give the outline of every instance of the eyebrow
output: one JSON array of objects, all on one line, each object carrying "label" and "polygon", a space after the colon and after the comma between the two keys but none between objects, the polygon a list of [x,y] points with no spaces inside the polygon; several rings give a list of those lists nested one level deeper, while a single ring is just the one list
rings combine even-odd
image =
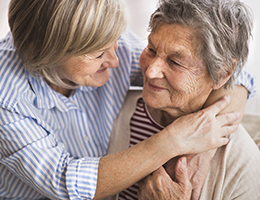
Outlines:
[{"label": "eyebrow", "polygon": [[[180,60],[185,62],[185,57],[188,57],[183,53],[183,49],[182,49],[178,51],[171,51],[169,54],[170,57],[173,56],[180,59]],[[150,43],[153,47],[154,48],[156,49],[154,44],[153,43],[150,34],[148,37],[149,45]],[[188,56],[190,57],[190,53]]]},{"label": "eyebrow", "polygon": [[[185,58],[188,56],[184,54],[183,55],[183,50],[178,50],[180,51],[175,51],[172,53],[170,53],[170,57],[173,56],[178,58],[183,61],[185,61]],[[189,55],[188,55],[189,57],[191,56]]]},{"label": "eyebrow", "polygon": [[109,49],[111,47],[107,47],[109,48],[102,49],[96,52],[98,53],[103,52]]}]

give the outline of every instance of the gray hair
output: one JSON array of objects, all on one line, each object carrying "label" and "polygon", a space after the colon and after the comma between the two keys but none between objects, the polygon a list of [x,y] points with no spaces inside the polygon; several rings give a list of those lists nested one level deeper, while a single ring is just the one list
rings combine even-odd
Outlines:
[{"label": "gray hair", "polygon": [[125,11],[121,0],[11,0],[9,8],[9,24],[17,52],[23,61],[26,68],[30,73],[38,75],[50,82],[58,86],[70,88],[75,86],[66,84],[59,78],[57,65],[64,57],[68,58],[72,56],[81,56],[95,52],[103,48],[109,44],[117,40],[126,27],[126,20]]},{"label": "gray hair", "polygon": [[[160,0],[158,9],[151,16],[149,27],[152,32],[156,29],[160,22],[164,21],[169,24],[175,23],[192,28],[196,32],[201,44],[197,49],[198,55],[205,63],[210,76],[215,84],[218,84],[219,80],[219,74],[226,78],[227,69],[232,71],[236,67],[237,74],[240,72],[245,63],[246,63],[249,51],[249,40],[251,35],[252,25],[252,17],[247,6],[238,0]],[[226,88],[233,85],[235,79],[235,75],[234,73],[225,85]],[[237,67],[235,64],[234,59],[237,63]]]}]

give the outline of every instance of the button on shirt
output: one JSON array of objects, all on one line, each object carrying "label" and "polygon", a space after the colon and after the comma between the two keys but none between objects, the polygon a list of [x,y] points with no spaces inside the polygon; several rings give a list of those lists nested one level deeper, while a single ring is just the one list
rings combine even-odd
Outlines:
[{"label": "button on shirt", "polygon": [[[119,66],[111,71],[110,79],[104,86],[97,88],[81,86],[72,96],[68,98],[52,90],[41,77],[33,77],[25,69],[22,62],[16,53],[10,32],[0,43],[0,197],[25,200],[47,197],[53,199],[93,199],[96,189],[99,158],[105,155],[113,122],[121,107],[130,85],[142,85],[142,77],[139,65],[139,58],[142,50],[145,46],[146,42],[138,40],[131,32],[125,31],[119,39],[117,53],[119,60]],[[246,86],[251,96],[255,91],[254,78],[244,70],[237,81]]]}]

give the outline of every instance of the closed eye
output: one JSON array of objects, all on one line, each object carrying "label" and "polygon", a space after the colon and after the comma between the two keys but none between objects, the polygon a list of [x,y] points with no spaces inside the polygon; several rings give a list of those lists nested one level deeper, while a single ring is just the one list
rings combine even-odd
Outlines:
[{"label": "closed eye", "polygon": [[181,66],[181,65],[173,60],[170,60],[170,61],[172,64]]},{"label": "closed eye", "polygon": [[150,54],[154,56],[156,55],[156,51],[151,48],[148,48]]},{"label": "closed eye", "polygon": [[95,58],[98,59],[102,58],[105,52],[102,53],[102,54]]}]

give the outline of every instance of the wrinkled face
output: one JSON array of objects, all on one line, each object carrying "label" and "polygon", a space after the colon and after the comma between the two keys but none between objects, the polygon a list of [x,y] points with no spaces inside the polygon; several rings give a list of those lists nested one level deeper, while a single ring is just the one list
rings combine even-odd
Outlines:
[{"label": "wrinkled face", "polygon": [[115,53],[117,46],[117,40],[100,51],[89,55],[83,56],[72,57],[62,63],[59,67],[59,74],[62,79],[66,82],[72,82],[78,85],[84,86],[99,87],[105,84],[108,80],[110,76],[110,72],[109,68],[113,68],[117,67],[118,63],[118,59]]},{"label": "wrinkled face", "polygon": [[196,55],[196,50],[198,46],[199,42],[193,30],[177,24],[168,24],[161,22],[157,29],[149,35],[149,41],[148,45],[143,52],[140,58],[140,63],[144,76],[144,81],[143,98],[147,105],[153,108],[165,111],[172,116],[176,117],[199,110],[203,105],[211,91],[212,91],[213,83],[202,60]]}]

